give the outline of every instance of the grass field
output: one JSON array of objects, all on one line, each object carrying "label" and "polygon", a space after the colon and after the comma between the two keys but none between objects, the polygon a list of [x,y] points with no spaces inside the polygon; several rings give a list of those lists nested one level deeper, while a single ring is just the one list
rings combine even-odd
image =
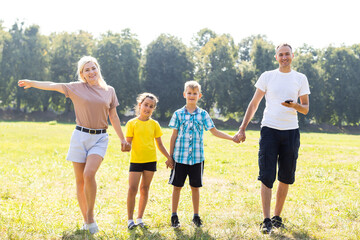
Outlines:
[{"label": "grass field", "polygon": [[[50,123],[10,122],[0,122],[0,239],[360,239],[360,135],[352,135],[316,133],[302,133],[296,180],[295,184],[291,186],[282,216],[286,225],[286,230],[274,232],[270,237],[259,234],[258,227],[262,217],[259,189],[257,158],[259,131],[247,131],[247,141],[240,145],[205,134],[205,159],[204,186],[201,190],[200,214],[204,222],[204,228],[196,229],[191,225],[192,211],[190,189],[187,183],[182,192],[178,214],[182,225],[181,229],[176,231],[170,227],[171,203],[171,186],[167,184],[169,173],[164,164],[165,158],[159,154],[158,168],[151,187],[149,201],[143,220],[151,227],[147,230],[137,229],[131,232],[127,231],[126,200],[128,179],[129,153],[120,152],[119,141],[114,131],[110,126],[110,143],[106,157],[97,175],[98,191],[95,213],[101,231],[95,237],[89,236],[79,230],[82,221],[75,194],[75,179],[71,163],[65,160],[70,138],[74,125]],[[168,148],[171,130],[164,127],[163,141]],[[226,131],[233,136],[234,131]]]}]

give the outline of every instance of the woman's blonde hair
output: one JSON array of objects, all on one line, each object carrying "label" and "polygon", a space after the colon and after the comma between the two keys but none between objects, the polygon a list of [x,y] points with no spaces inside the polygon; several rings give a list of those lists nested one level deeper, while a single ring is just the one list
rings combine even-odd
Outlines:
[{"label": "woman's blonde hair", "polygon": [[158,99],[154,94],[146,92],[143,93],[139,94],[137,98],[137,103],[134,108],[136,115],[138,116],[140,115],[140,111],[139,106],[146,98],[149,98],[155,102],[155,108],[158,102]]},{"label": "woman's blonde hair", "polygon": [[101,73],[100,65],[99,64],[96,58],[95,58],[91,56],[83,56],[78,62],[78,66],[77,70],[78,80],[86,83],[86,79],[83,78],[82,74],[85,63],[86,64],[90,62],[94,63],[98,69],[99,75],[99,85],[106,90],[108,90],[108,86],[105,81]]}]

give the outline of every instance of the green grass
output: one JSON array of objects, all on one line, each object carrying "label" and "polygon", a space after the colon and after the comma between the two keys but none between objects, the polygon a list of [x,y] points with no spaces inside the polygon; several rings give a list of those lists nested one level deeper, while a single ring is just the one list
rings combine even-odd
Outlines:
[{"label": "green grass", "polygon": [[[151,186],[149,202],[143,219],[150,227],[148,231],[137,229],[131,233],[127,231],[126,198],[128,180],[129,154],[120,152],[119,141],[112,127],[110,127],[110,143],[106,157],[97,174],[98,192],[95,213],[101,232],[94,237],[88,236],[79,230],[82,221],[75,194],[75,182],[72,164],[65,160],[74,125],[50,123],[10,122],[0,122],[0,239],[237,239],[360,239],[360,136],[352,135],[316,133],[302,133],[300,151],[295,185],[291,186],[282,216],[287,226],[286,230],[275,232],[271,237],[258,233],[258,226],[262,219],[262,215],[259,188],[257,158],[259,131],[247,131],[247,141],[240,145],[205,134],[205,159],[204,186],[201,191],[200,213],[206,226],[197,230],[190,224],[192,216],[191,194],[187,183],[182,192],[178,214],[183,228],[175,232],[170,226],[172,188],[168,183],[169,171],[165,166],[163,156],[159,154],[158,170]],[[163,142],[168,146],[171,130],[164,128]],[[235,131],[226,131],[233,136]]]}]

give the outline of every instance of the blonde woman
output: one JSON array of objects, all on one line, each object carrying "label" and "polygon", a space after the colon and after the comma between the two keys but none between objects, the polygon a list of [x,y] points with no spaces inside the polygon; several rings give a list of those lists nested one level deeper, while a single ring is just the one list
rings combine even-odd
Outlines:
[{"label": "blonde woman", "polygon": [[115,108],[119,105],[114,88],[106,84],[101,74],[100,67],[96,59],[90,56],[85,56],[79,59],[77,73],[79,82],[61,83],[48,82],[29,80],[18,80],[18,86],[27,89],[32,87],[39,89],[59,92],[71,99],[74,105],[76,120],[76,126],[71,138],[69,150],[66,159],[73,162],[76,181],[77,193],[77,197],[84,220],[83,230],[87,230],[92,234],[98,233],[99,229],[94,218],[94,210],[97,188],[95,176],[104,158],[108,144],[108,135],[107,131],[109,119],[117,134],[120,139],[122,151],[130,151],[131,146],[126,141],[120,125],[120,120]]}]

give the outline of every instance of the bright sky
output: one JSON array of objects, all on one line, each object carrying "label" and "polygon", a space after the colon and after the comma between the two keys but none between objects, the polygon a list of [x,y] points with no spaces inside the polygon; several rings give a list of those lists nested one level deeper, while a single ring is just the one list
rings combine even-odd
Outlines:
[{"label": "bright sky", "polygon": [[188,47],[194,35],[203,28],[209,28],[218,34],[229,33],[234,39],[238,44],[242,39],[255,34],[267,35],[268,40],[276,44],[283,42],[288,42],[296,48],[301,46],[305,43],[316,48],[328,47],[331,43],[334,46],[360,44],[360,27],[359,0],[290,0],[286,1],[282,0],[101,0],[63,0],[59,1],[47,0],[2,0],[0,11],[0,17],[6,29],[11,27],[17,19],[24,21],[27,26],[33,24],[39,25],[42,34],[47,35],[53,32],[75,32],[79,30],[85,30],[97,37],[101,34],[110,31],[120,33],[122,29],[129,28],[136,34],[144,47],[154,40],[162,33],[167,33],[180,38]]}]

